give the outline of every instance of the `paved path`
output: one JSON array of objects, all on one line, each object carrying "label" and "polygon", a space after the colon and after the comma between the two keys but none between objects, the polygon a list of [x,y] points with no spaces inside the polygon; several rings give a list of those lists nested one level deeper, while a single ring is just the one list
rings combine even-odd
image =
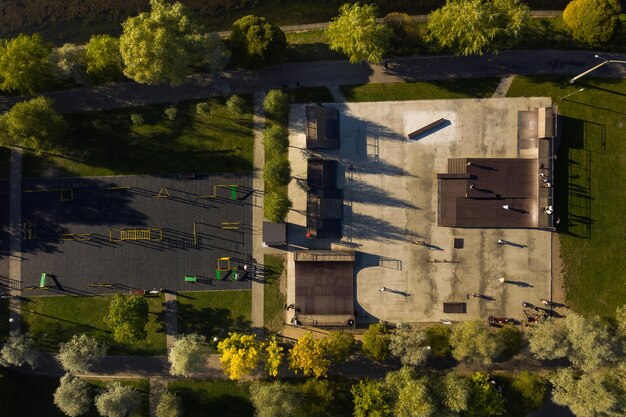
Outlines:
[{"label": "paved path", "polygon": [[258,190],[264,190],[263,170],[265,159],[263,141],[263,132],[265,125],[265,116],[263,108],[263,103],[265,96],[264,91],[258,91],[254,93],[253,103],[254,109],[253,124],[254,138],[253,177],[252,188],[257,191],[254,196],[254,201],[252,211],[252,256],[256,260],[254,270],[255,278],[252,282],[252,327],[260,337],[263,335],[264,323],[264,282],[259,280],[257,274],[257,269],[263,262],[262,231],[262,224],[264,219],[263,208],[263,199]]},{"label": "paved path", "polygon": [[9,183],[10,191],[9,197],[10,201],[10,224],[9,228],[10,234],[9,282],[8,283],[10,290],[9,294],[11,294],[9,318],[11,331],[20,330],[21,326],[20,306],[21,284],[21,262],[22,258],[21,247],[22,234],[21,227],[22,167],[22,149],[18,148],[11,148],[10,161],[10,179]]},{"label": "paved path", "polygon": [[500,82],[492,96],[492,98],[505,98],[512,83],[515,78],[515,75],[509,75],[504,77],[503,77]]},{"label": "paved path", "polygon": [[[384,72],[381,66],[363,63],[351,64],[347,61],[337,61],[284,64],[268,67],[256,72],[240,71],[229,71],[215,75],[205,74],[192,74],[183,85],[176,87],[164,85],[149,86],[130,82],[52,92],[45,95],[55,100],[55,108],[62,113],[69,113],[91,110],[121,108],[153,103],[173,102],[236,93],[248,93],[287,86],[295,87],[298,82],[303,86],[351,85],[355,84],[486,77],[503,77],[510,74],[525,75],[576,75],[597,64],[599,59],[594,58],[594,52],[581,51],[534,50],[505,51],[495,55],[461,57],[447,56],[429,56],[388,60],[389,69]],[[594,76],[626,77],[626,65],[608,64],[594,72]],[[6,110],[16,102],[29,97],[0,97],[0,111]],[[609,58],[626,60],[626,54],[605,54]]]},{"label": "paved path", "polygon": [[156,410],[161,394],[167,390],[167,379],[160,377],[153,377],[149,379],[150,386],[149,397],[149,401],[150,417],[156,417]]},{"label": "paved path", "polygon": [[164,310],[165,312],[166,342],[168,352],[169,352],[177,338],[178,334],[177,306],[177,299],[176,294],[168,292],[164,296],[165,302]]},{"label": "paved path", "polygon": [[340,86],[336,85],[329,85],[328,88],[333,97],[335,102],[339,103],[343,103],[347,101],[343,95],[340,89]]}]

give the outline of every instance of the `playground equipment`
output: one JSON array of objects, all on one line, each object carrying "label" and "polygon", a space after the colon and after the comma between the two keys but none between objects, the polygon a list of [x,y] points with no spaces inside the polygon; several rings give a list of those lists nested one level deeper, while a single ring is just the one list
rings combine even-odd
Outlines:
[{"label": "playground equipment", "polygon": [[197,283],[197,277],[194,275],[185,275],[184,280],[185,283]]},{"label": "playground equipment", "polygon": [[59,200],[63,202],[69,201],[73,201],[74,197],[73,190],[72,188],[54,188],[52,189],[27,189],[22,192],[26,193],[49,192],[59,192]]},{"label": "playground equipment", "polygon": [[[110,229],[109,236],[109,241],[112,242],[116,241],[133,240],[163,240],[163,234],[161,228],[149,228],[147,229]],[[119,232],[118,236],[115,235]]]},{"label": "playground equipment", "polygon": [[218,190],[221,189],[225,189],[230,190],[230,199],[235,200],[237,200],[237,193],[238,185],[236,184],[217,184],[219,185],[214,185],[213,194],[209,195],[201,195],[197,196],[197,198],[202,199],[215,198],[219,198],[218,194]]},{"label": "playground equipment", "polygon": [[91,283],[93,284],[88,284],[89,287],[101,287],[112,288],[113,286],[113,284],[109,283]]},{"label": "playground equipment", "polygon": [[40,279],[40,283],[39,287],[41,288],[45,288],[46,287],[47,273],[43,272],[45,273],[41,273]]},{"label": "playground equipment", "polygon": [[109,190],[127,190],[131,188],[130,186],[111,186],[109,187],[105,187],[102,189]]},{"label": "playground equipment", "polygon": [[217,267],[215,271],[216,276],[216,280],[222,280],[222,273],[225,272],[232,272],[233,276],[233,280],[237,279],[235,277],[236,269],[231,268],[231,266],[230,257],[220,257],[217,261]]},{"label": "playground equipment", "polygon": [[159,193],[154,197],[157,198],[171,198],[171,196],[168,189],[165,187],[161,187]]},{"label": "playground equipment", "polygon": [[87,241],[91,240],[92,236],[92,234],[82,233],[77,233],[73,234],[62,234],[60,238],[64,241],[70,240],[77,241]]},{"label": "playground equipment", "polygon": [[236,230],[240,229],[240,222],[222,222],[221,225],[223,230]]},{"label": "playground equipment", "polygon": [[36,225],[35,225],[30,222],[26,221],[27,222],[22,223],[22,240],[35,240],[36,238]]}]

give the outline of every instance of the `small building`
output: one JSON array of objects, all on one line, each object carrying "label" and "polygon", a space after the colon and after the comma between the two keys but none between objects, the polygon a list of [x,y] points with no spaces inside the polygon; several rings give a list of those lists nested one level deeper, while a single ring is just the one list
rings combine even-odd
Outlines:
[{"label": "small building", "polygon": [[307,214],[306,221],[307,237],[312,238],[323,238],[340,239],[342,235],[343,195],[342,191],[337,188],[337,161],[332,160],[312,159],[307,159],[307,185],[308,189],[307,196]]},{"label": "small building", "polygon": [[265,221],[264,220],[262,229],[263,243],[264,246],[281,246],[287,244],[287,227],[286,223],[276,223]]},{"label": "small building", "polygon": [[295,292],[295,302],[296,314],[295,318],[299,324],[310,326],[327,327],[354,326],[354,275],[355,253],[350,251],[314,250],[303,250],[294,252]]},{"label": "small building", "polygon": [[305,106],[306,128],[306,145],[307,149],[339,149],[340,145],[339,124],[339,110],[330,108],[319,106]]}]

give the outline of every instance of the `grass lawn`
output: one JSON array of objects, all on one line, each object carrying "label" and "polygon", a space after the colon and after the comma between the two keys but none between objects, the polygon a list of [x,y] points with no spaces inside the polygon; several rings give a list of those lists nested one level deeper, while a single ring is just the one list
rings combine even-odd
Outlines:
[{"label": "grass lawn", "polygon": [[403,83],[382,83],[351,86],[341,86],[341,90],[347,101],[352,102],[392,101],[411,100],[476,98],[491,97],[499,82],[499,78],[486,78],[484,79],[466,79]]},{"label": "grass lawn", "polygon": [[[164,104],[109,111],[81,113],[65,116],[70,128],[64,145],[40,157],[29,153],[24,156],[24,174],[25,178],[51,174],[73,176],[96,176],[134,174],[172,174],[182,172],[249,172],[252,168],[252,117],[250,113],[240,116],[232,115],[225,106],[225,98],[206,99],[210,104],[210,115],[201,115],[196,112],[196,101],[178,103],[175,107],[178,111],[175,120],[170,121],[163,112],[169,106]],[[131,114],[140,114],[145,121],[142,125],[132,125]]]},{"label": "grass lawn", "polygon": [[254,414],[254,409],[250,401],[249,385],[245,383],[238,383],[233,381],[221,380],[175,380],[168,383],[168,388],[181,397],[185,417],[252,417]]},{"label": "grass lawn", "polygon": [[29,301],[22,301],[22,318],[24,331],[30,331],[39,347],[52,352],[58,351],[58,344],[69,340],[75,334],[84,333],[106,342],[110,346],[109,354],[118,355],[151,355],[164,354],[166,350],[166,340],[164,328],[163,297],[147,298],[150,310],[150,320],[147,326],[148,338],[143,341],[121,344],[113,340],[112,334],[103,321],[104,317],[108,315],[108,308],[112,296],[90,297],[50,296],[52,297],[31,297]]},{"label": "grass lawn", "polygon": [[303,62],[325,60],[347,60],[346,55],[340,52],[333,51],[329,49],[328,40],[323,29],[303,32],[294,32],[286,34],[288,43],[286,59],[291,62]]},{"label": "grass lawn", "polygon": [[[613,316],[616,307],[624,304],[626,299],[626,287],[624,281],[626,242],[626,225],[623,221],[624,184],[626,177],[626,80],[582,78],[573,86],[567,84],[568,77],[543,78],[517,77],[509,91],[509,96],[550,96],[558,102],[563,143],[558,152],[556,180],[556,212],[561,220],[559,234],[568,301],[577,312],[587,315]],[[579,90],[583,86],[585,90],[560,100],[564,96]]]},{"label": "grass lawn", "polygon": [[251,320],[251,301],[252,297],[251,290],[234,290],[230,291],[180,292],[177,298],[178,318],[178,330],[180,334],[186,334],[196,332],[210,338],[216,335],[226,336],[228,332],[233,331],[245,332],[250,330]]},{"label": "grass lawn", "polygon": [[302,87],[298,88],[295,88],[284,90],[289,96],[290,104],[303,103],[325,103],[334,102],[334,99],[330,91],[325,87]]},{"label": "grass lawn", "polygon": [[[53,404],[53,395],[59,383],[59,378],[43,375],[36,375],[9,371],[10,382],[13,386],[14,391],[10,401],[2,405],[3,410],[0,411],[0,415],[38,417],[67,417]],[[149,386],[149,380],[121,380],[122,385],[129,385],[141,392],[143,401],[141,407],[127,417],[149,417],[149,402],[148,398]],[[96,395],[98,387],[106,385],[105,381],[97,380],[86,380],[93,386],[92,395]],[[98,417],[99,414],[93,405],[85,417]]]},{"label": "grass lawn", "polygon": [[284,256],[270,255],[264,255],[265,280],[264,293],[264,327],[272,332],[276,332],[281,329],[283,322],[283,313],[286,299],[285,295],[280,292],[280,278],[284,270],[284,265],[285,261]]}]

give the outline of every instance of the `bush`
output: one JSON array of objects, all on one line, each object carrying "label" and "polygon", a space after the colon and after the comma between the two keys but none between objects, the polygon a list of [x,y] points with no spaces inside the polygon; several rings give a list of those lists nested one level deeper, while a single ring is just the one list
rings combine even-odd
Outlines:
[{"label": "bush", "polygon": [[291,177],[291,166],[289,161],[285,158],[272,158],[265,162],[264,171],[264,180],[272,185],[277,186],[284,186],[290,183]]},{"label": "bush", "polygon": [[248,15],[234,22],[232,32],[230,38],[230,46],[235,63],[245,68],[259,68],[266,65],[279,62],[284,56],[287,45],[286,37],[282,30],[277,26],[267,21],[265,18],[252,15]]},{"label": "bush", "polygon": [[396,13],[388,13],[384,18],[384,22],[391,30],[391,36],[388,49],[388,55],[418,55],[420,48],[422,42],[417,23],[413,21],[409,15],[405,13]]},{"label": "bush", "polygon": [[286,152],[289,142],[287,129],[281,125],[277,124],[273,124],[264,130],[263,135],[264,136],[263,141],[266,155],[271,157],[281,155]]},{"label": "bush", "polygon": [[524,415],[541,407],[545,401],[548,393],[548,383],[544,378],[537,374],[531,373],[527,371],[522,371],[514,378],[510,386],[509,391],[511,398],[509,403],[520,405]]},{"label": "bush", "polygon": [[166,116],[170,121],[174,121],[176,119],[177,113],[177,109],[174,107],[169,107],[164,110],[165,117]]},{"label": "bush", "polygon": [[279,90],[270,90],[267,94],[265,98],[263,103],[263,107],[268,116],[277,120],[287,119],[289,107],[289,98],[287,94]]},{"label": "bush", "polygon": [[451,330],[449,327],[442,325],[436,325],[426,329],[427,337],[427,342],[431,349],[432,354],[439,357],[446,357],[451,355],[452,349],[450,345],[450,340]]},{"label": "bush", "polygon": [[161,395],[158,402],[155,413],[156,417],[180,417],[183,415],[182,410],[180,399],[174,394],[168,391],[164,391]]},{"label": "bush", "polygon": [[71,43],[67,43],[60,47],[54,49],[50,57],[50,61],[53,69],[54,76],[60,80],[70,80],[78,84],[83,85],[89,84],[86,71],[87,67],[87,56],[85,48]]},{"label": "bush", "polygon": [[573,0],[566,8],[563,13],[563,17],[564,21],[571,31],[572,31],[573,38],[589,46],[599,46],[607,43],[612,40],[620,27],[620,16],[621,6],[619,0]]},{"label": "bush", "polygon": [[201,102],[196,104],[196,113],[202,116],[207,116],[210,114],[211,110],[210,103],[206,102]]},{"label": "bush", "polygon": [[90,39],[86,46],[87,74],[94,80],[98,82],[116,81],[123,78],[123,68],[122,59],[119,47],[119,39],[108,35],[93,35]]},{"label": "bush", "polygon": [[132,124],[138,126],[138,125],[142,125],[144,123],[144,119],[142,115],[134,113],[130,116]]},{"label": "bush", "polygon": [[231,95],[227,101],[226,104],[227,109],[234,115],[240,115],[246,113],[246,103],[245,99],[240,96],[236,95]]},{"label": "bush", "polygon": [[501,360],[507,360],[518,354],[520,352],[522,345],[522,335],[519,329],[515,325],[509,324],[503,327],[498,331],[497,336],[500,340],[503,347],[503,350],[501,354]]},{"label": "bush", "polygon": [[364,354],[371,359],[377,361],[382,361],[387,359],[390,353],[389,348],[390,342],[390,338],[385,325],[380,323],[370,325],[367,331],[363,334],[362,343],[362,349]]},{"label": "bush", "polygon": [[21,34],[17,37],[7,41],[0,40],[0,89],[7,92],[24,94],[29,93],[31,94],[44,89],[50,85],[51,68],[49,61],[50,54],[52,50],[50,45],[41,38],[37,33],[32,36]]},{"label": "bush", "polygon": [[270,222],[279,223],[284,223],[290,208],[292,207],[292,203],[285,192],[271,191],[266,194],[264,200],[264,215]]},{"label": "bush", "polygon": [[324,340],[325,349],[326,355],[332,362],[339,363],[346,361],[351,356],[354,351],[356,344],[355,340],[352,334],[346,333],[342,331],[334,331],[329,333]]}]

